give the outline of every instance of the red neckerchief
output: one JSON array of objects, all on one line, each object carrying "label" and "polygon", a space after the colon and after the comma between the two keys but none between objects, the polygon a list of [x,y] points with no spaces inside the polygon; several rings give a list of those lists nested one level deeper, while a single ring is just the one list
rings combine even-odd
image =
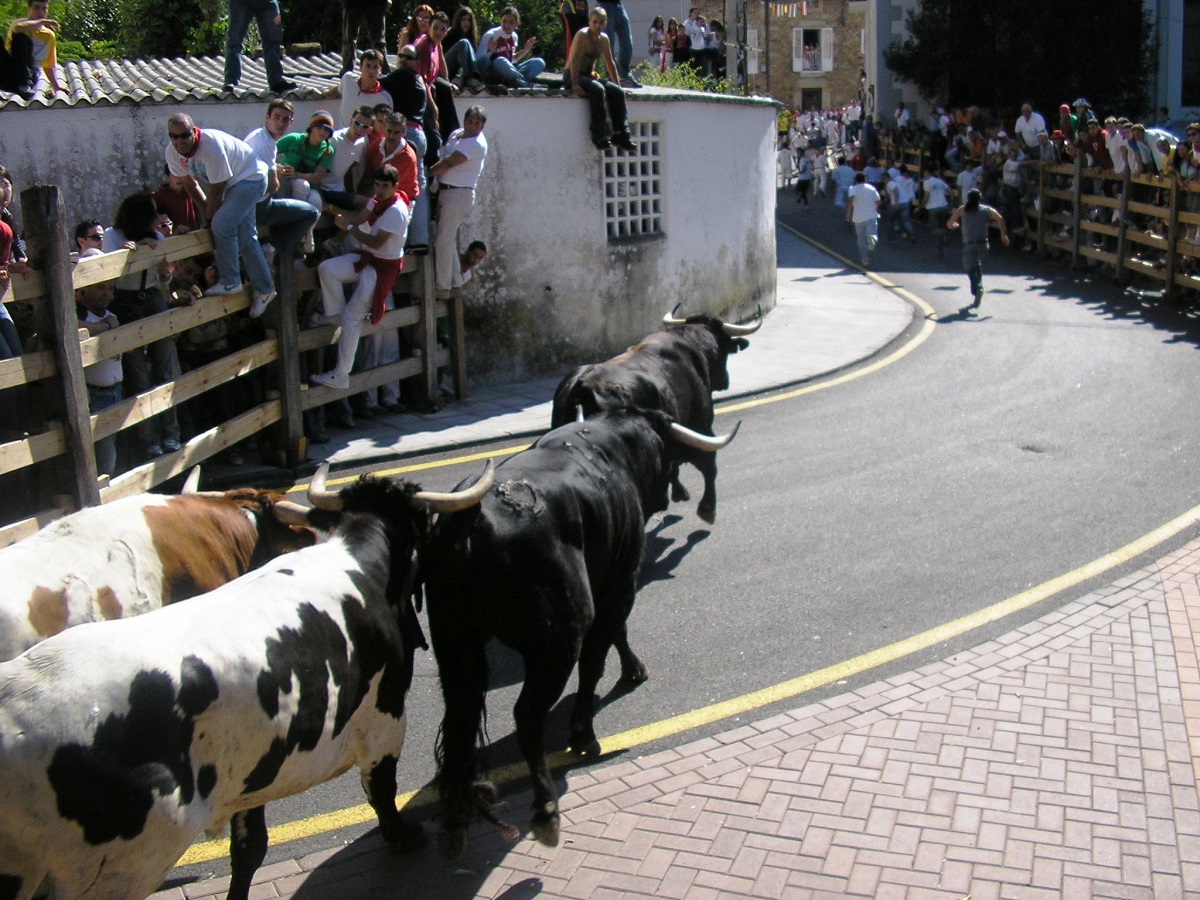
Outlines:
[{"label": "red neckerchief", "polygon": [[383,88],[382,81],[377,80],[374,88],[369,90],[364,89],[361,82],[361,75],[356,81],[360,94],[372,94],[379,93]]},{"label": "red neckerchief", "polygon": [[201,129],[198,127],[194,127],[194,134],[195,140],[192,148],[189,152],[179,154],[184,159],[191,159],[197,152],[199,148],[201,140]]},{"label": "red neckerchief", "polygon": [[390,199],[381,203],[376,197],[374,209],[368,214],[368,225],[374,225],[387,209],[394,205],[403,196],[406,207],[409,201],[402,191],[397,190]]}]

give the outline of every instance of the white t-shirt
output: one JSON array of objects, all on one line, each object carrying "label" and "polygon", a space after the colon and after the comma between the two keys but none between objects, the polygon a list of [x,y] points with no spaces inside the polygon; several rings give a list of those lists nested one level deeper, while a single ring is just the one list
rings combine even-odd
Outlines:
[{"label": "white t-shirt", "polygon": [[916,181],[910,177],[900,176],[894,183],[897,187],[899,203],[912,203],[916,197]]},{"label": "white t-shirt", "polygon": [[441,159],[449,158],[456,151],[466,156],[466,161],[439,175],[438,179],[441,184],[452,187],[465,187],[474,188],[481,174],[487,152],[487,142],[482,131],[474,137],[467,137],[461,128],[451,134],[440,152]]},{"label": "white t-shirt", "polygon": [[924,180],[923,186],[926,196],[925,207],[928,211],[944,208],[949,206],[947,195],[949,188],[946,182],[936,175],[931,175]]},{"label": "white t-shirt", "polygon": [[1013,129],[1022,140],[1025,147],[1032,148],[1037,147],[1038,143],[1037,138],[1038,133],[1046,130],[1044,118],[1038,112],[1032,112],[1028,119],[1019,115]]},{"label": "white t-shirt", "polygon": [[[123,381],[123,368],[121,356],[117,356],[102,359],[84,368],[85,380],[89,386],[100,388],[110,388]],[[80,305],[79,309],[85,309],[85,316],[79,321],[83,323],[96,323],[104,321],[103,317],[97,315]]]},{"label": "white t-shirt", "polygon": [[[390,236],[384,244],[377,248],[368,248],[371,254],[381,259],[400,259],[403,254],[409,220],[408,208],[398,200],[384,212],[375,223],[367,227],[372,236],[386,231]],[[366,206],[369,211],[373,210],[377,201],[373,197]]]},{"label": "white t-shirt", "polygon": [[168,146],[165,151],[166,163],[171,174],[177,176],[191,175],[199,181],[214,184],[224,183],[228,187],[261,175],[263,180],[264,196],[266,188],[267,166],[247,143],[219,130],[202,128],[199,145],[191,158],[185,158],[172,146]]},{"label": "white t-shirt", "polygon": [[330,142],[335,151],[331,166],[331,176],[330,183],[340,189],[344,184],[345,176],[353,166],[361,161],[367,145],[367,137],[360,137],[354,141],[349,140],[349,128],[344,128],[334,132]]},{"label": "white t-shirt", "polygon": [[511,60],[519,50],[518,37],[518,32],[505,33],[502,26],[498,25],[484,32],[476,49],[475,57],[477,61],[491,60],[493,52]]},{"label": "white t-shirt", "polygon": [[968,168],[963,169],[956,177],[956,184],[963,199],[968,191],[977,187],[981,169],[978,167],[974,169]]},{"label": "white t-shirt", "polygon": [[873,185],[864,182],[854,184],[849,191],[848,196],[853,202],[851,213],[853,222],[863,222],[878,218],[878,204],[881,196]]},{"label": "white t-shirt", "polygon": [[244,140],[254,151],[257,156],[269,167],[274,167],[277,159],[276,139],[272,137],[265,127],[260,127],[247,134]]},{"label": "white t-shirt", "polygon": [[394,109],[395,105],[390,95],[378,81],[374,92],[364,92],[360,87],[358,81],[359,76],[353,72],[347,72],[342,75],[340,83],[340,100],[338,124],[345,126],[350,122],[354,112],[359,106],[365,105],[373,107],[384,102]]}]

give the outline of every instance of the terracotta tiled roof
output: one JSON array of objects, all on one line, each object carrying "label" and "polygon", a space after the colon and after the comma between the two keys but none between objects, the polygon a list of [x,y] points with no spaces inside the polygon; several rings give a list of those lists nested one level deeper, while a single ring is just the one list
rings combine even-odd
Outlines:
[{"label": "terracotta tiled roof", "polygon": [[[231,97],[259,99],[271,96],[262,60],[242,57],[243,73],[239,85],[232,95],[224,90],[224,56],[145,60],[111,59],[59,63],[59,80],[66,91],[47,95],[49,86],[44,76],[40,79],[35,98],[27,103],[15,94],[0,91],[0,108],[94,105],[113,105],[121,103],[216,101]],[[326,53],[307,57],[283,57],[283,68],[286,76],[299,86],[288,94],[303,99],[315,99],[337,89],[341,64],[340,54]]]}]

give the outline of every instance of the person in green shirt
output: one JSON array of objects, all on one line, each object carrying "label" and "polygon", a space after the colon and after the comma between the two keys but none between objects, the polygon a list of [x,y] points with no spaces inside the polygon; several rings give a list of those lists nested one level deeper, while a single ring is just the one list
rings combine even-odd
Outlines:
[{"label": "person in green shirt", "polygon": [[281,179],[292,178],[291,196],[296,199],[304,200],[318,209],[322,207],[321,196],[316,189],[330,172],[335,151],[330,141],[334,131],[334,121],[331,114],[319,109],[311,118],[305,133],[296,132],[284,135],[277,143],[277,166]]}]

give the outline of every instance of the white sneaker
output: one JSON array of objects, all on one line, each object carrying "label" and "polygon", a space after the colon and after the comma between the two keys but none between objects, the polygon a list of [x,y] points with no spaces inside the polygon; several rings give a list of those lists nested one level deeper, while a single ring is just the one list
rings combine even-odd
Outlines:
[{"label": "white sneaker", "polygon": [[312,375],[310,378],[311,383],[320,385],[344,391],[349,389],[350,383],[349,375],[340,375],[336,372],[328,372],[326,373]]},{"label": "white sneaker", "polygon": [[249,310],[249,314],[251,318],[257,318],[262,315],[266,308],[276,296],[276,291],[272,290],[267,292],[254,292],[253,301]]},{"label": "white sneaker", "polygon": [[268,268],[273,268],[276,256],[276,250],[272,244],[268,243],[262,243],[260,246],[267,264]]},{"label": "white sneaker", "polygon": [[204,296],[225,296],[240,293],[243,289],[243,285],[240,283],[233,285],[228,285],[218,282],[217,284],[210,287],[204,292]]}]

